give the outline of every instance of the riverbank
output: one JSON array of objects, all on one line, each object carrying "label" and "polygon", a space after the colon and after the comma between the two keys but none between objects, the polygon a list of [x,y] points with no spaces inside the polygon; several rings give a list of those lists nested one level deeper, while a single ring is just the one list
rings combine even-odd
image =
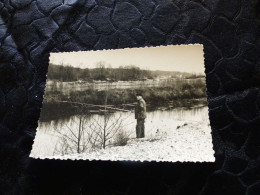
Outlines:
[{"label": "riverbank", "polygon": [[214,152],[212,142],[211,130],[210,125],[206,122],[191,122],[187,123],[183,122],[183,124],[177,127],[166,134],[161,134],[158,132],[155,136],[139,139],[133,138],[128,141],[127,145],[123,146],[116,146],[89,153],[75,154],[60,156],[51,156],[47,158],[64,159],[71,159],[76,160],[80,159],[87,160],[108,160],[115,161],[119,160],[124,161],[148,161],[185,162],[189,161],[192,162],[214,162]]},{"label": "riverbank", "polygon": [[[62,102],[45,102],[41,111],[41,116],[40,121],[43,122],[47,122],[53,120],[66,120],[75,115],[88,115],[95,114],[99,113],[99,109],[103,110],[102,106],[94,107],[96,106],[91,106],[89,107],[83,104],[76,104],[60,101]],[[162,102],[161,104],[152,104],[148,102],[147,103],[147,111],[164,110],[169,110],[181,108],[190,109],[200,107],[207,106],[207,99],[205,98],[199,98],[197,99],[180,99],[169,101]],[[124,104],[116,106],[112,105],[115,109],[114,111],[118,111],[116,109],[122,109],[126,110],[133,111],[135,106],[135,102],[131,104]]]},{"label": "riverbank", "polygon": [[104,86],[85,88],[83,85],[79,90],[75,87],[65,89],[59,85],[59,87],[54,87],[50,89],[50,87],[46,87],[44,101],[47,103],[51,103],[64,101],[77,102],[91,104],[102,105],[106,104],[118,106],[124,104],[133,104],[136,100],[135,93],[141,93],[147,104],[160,105],[166,103],[164,102],[186,99],[191,99],[206,98],[206,88],[205,79],[192,79],[188,80],[182,79],[176,79],[174,80],[167,80],[158,84],[158,86],[152,86],[152,84],[147,83],[142,85],[127,83],[132,87],[128,88],[125,84],[119,87],[111,86],[108,82],[104,83],[105,87]]},{"label": "riverbank", "polygon": [[[136,103],[136,93],[141,93],[147,105],[147,111],[154,110],[162,110],[173,109],[182,107],[188,109],[194,107],[207,105],[206,94],[206,88],[205,79],[172,79],[168,80],[165,80],[158,83],[154,82],[150,83],[149,82],[143,83],[140,81],[124,82],[115,86],[110,87],[111,83],[107,82],[100,83],[96,88],[85,88],[88,83],[84,83],[81,87],[76,89],[75,86],[71,88],[64,88],[63,84],[59,83],[57,86],[52,83],[54,87],[46,86],[46,89],[44,97],[44,102],[40,120],[43,121],[57,120],[63,118],[68,118],[73,115],[79,115],[104,114],[104,110],[110,113],[117,111],[133,111]],[[152,86],[156,84],[158,86]]]}]

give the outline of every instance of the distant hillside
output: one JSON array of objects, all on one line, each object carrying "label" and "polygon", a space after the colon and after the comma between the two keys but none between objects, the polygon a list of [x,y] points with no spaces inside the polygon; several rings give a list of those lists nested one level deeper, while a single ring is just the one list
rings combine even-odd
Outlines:
[{"label": "distant hillside", "polygon": [[202,75],[197,75],[189,73],[174,71],[162,71],[158,70],[154,71],[148,70],[143,70],[136,66],[128,66],[116,68],[105,67],[105,65],[101,64],[97,64],[96,68],[89,69],[89,68],[82,69],[69,66],[65,66],[50,64],[48,70],[48,80],[55,80],[67,82],[78,81],[80,80],[85,81],[101,80],[104,81],[130,81],[139,80],[154,79],[158,77],[187,78],[199,78],[204,76]]},{"label": "distant hillside", "polygon": [[206,77],[202,74],[197,74],[184,72],[174,71],[168,71],[154,70],[156,71],[152,71],[152,74],[155,76],[163,76],[176,78],[180,77],[185,78],[197,78]]}]

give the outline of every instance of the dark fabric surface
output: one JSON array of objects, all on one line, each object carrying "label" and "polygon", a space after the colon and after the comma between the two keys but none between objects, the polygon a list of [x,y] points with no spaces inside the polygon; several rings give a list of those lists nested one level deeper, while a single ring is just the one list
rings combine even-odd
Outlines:
[{"label": "dark fabric surface", "polygon": [[[0,5],[0,164],[0,194],[138,194],[246,194],[251,195],[260,193],[260,77],[260,2],[256,0],[235,0],[229,1],[213,0],[105,0],[1,0]],[[49,52],[123,48],[172,44],[186,44],[189,43],[200,43],[204,44],[209,111],[216,161],[215,163],[172,163],[102,162],[46,160],[36,160],[28,158],[32,145],[36,130],[42,102],[48,64]]]}]

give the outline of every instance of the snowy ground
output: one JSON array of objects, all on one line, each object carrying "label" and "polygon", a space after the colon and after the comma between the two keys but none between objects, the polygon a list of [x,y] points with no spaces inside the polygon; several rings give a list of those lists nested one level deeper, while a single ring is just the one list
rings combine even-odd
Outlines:
[{"label": "snowy ground", "polygon": [[74,154],[62,156],[52,156],[48,158],[63,159],[69,159],[100,160],[110,160],[115,161],[119,160],[142,161],[163,161],[176,162],[178,161],[183,162],[187,161],[198,162],[215,162],[210,125],[208,123],[198,122],[190,122],[188,123],[184,123],[180,126],[168,133],[167,134],[158,132],[155,136],[139,139],[134,138],[129,140],[126,146],[120,146],[112,147],[100,150],[95,152],[78,154]]}]

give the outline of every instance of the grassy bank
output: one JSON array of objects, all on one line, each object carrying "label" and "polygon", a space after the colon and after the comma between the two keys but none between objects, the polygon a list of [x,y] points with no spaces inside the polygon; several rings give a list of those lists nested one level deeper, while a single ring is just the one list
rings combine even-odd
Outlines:
[{"label": "grassy bank", "polygon": [[[143,97],[147,104],[147,111],[152,110],[169,108],[173,109],[174,108],[182,107],[189,108],[200,105],[207,105],[206,96],[206,88],[204,80],[195,80],[193,81],[186,82],[182,82],[166,83],[165,85],[158,87],[143,87],[135,89],[117,89],[113,88],[105,91],[101,91],[93,89],[88,89],[84,91],[72,91],[68,94],[64,94],[60,91],[46,91],[44,99],[44,104],[41,115],[41,120],[46,121],[58,118],[58,119],[62,118],[65,119],[71,116],[79,113],[84,114],[88,112],[88,108],[84,107],[79,104],[75,104],[65,103],[66,102],[76,102],[88,104],[103,105],[106,103],[108,105],[112,105],[116,107],[128,110],[132,110],[136,100],[135,93],[142,93]],[[93,110],[98,109],[104,109],[97,106],[96,108],[92,106],[90,109]]]},{"label": "grassy bank", "polygon": [[156,87],[143,87],[135,89],[117,89],[113,88],[106,90],[101,91],[93,89],[88,89],[84,91],[71,91],[68,96],[64,94],[60,91],[50,91],[46,92],[45,97],[45,102],[50,103],[64,101],[79,102],[83,103],[103,105],[106,103],[112,105],[119,106],[123,104],[131,104],[136,102],[135,93],[142,93],[143,97],[148,104],[157,105],[161,105],[166,102],[187,99],[193,99],[202,98],[206,97],[206,88],[204,80],[195,80],[197,81],[186,83],[180,83],[172,85],[167,85]]}]

